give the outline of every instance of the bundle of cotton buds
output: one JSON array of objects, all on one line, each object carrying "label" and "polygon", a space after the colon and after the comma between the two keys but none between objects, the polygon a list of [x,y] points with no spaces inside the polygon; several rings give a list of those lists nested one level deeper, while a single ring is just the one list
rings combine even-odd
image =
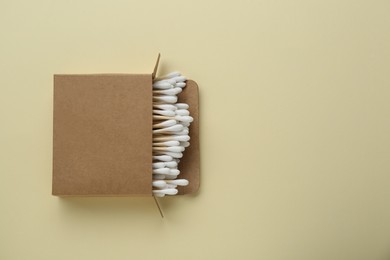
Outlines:
[{"label": "bundle of cotton buds", "polygon": [[190,145],[189,126],[193,119],[189,114],[188,108],[188,104],[182,103],[177,103],[177,96],[186,85],[186,77],[182,76],[179,72],[173,72],[161,77],[155,78],[153,82],[153,184],[152,182],[154,196],[159,197],[163,197],[166,195],[176,195],[178,191],[176,186],[185,186],[189,184],[188,180],[177,178],[180,173],[178,169],[178,164],[183,155],[184,149]]}]

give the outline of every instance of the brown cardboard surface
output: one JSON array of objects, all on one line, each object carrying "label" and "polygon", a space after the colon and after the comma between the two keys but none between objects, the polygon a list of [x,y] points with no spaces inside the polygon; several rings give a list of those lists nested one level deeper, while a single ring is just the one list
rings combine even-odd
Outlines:
[{"label": "brown cardboard surface", "polygon": [[190,141],[190,145],[185,151],[182,159],[179,164],[180,173],[179,178],[183,178],[189,180],[189,185],[184,187],[179,187],[179,194],[183,195],[184,194],[194,193],[194,192],[198,191],[200,184],[200,158],[199,135],[199,99],[198,86],[196,82],[192,80],[188,80],[186,86],[183,90],[179,95],[179,102],[187,103],[189,106],[190,115],[195,119],[191,124],[189,129]]},{"label": "brown cardboard surface", "polygon": [[54,75],[54,116],[53,149],[53,195],[121,196],[128,195],[151,195],[151,189],[152,175],[151,171],[152,157],[152,78],[151,74],[141,75],[119,74],[98,74],[94,75]]}]

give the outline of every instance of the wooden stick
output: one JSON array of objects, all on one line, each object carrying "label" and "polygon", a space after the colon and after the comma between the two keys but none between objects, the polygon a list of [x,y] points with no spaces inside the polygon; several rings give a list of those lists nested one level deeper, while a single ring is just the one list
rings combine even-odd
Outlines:
[{"label": "wooden stick", "polygon": [[153,151],[166,151],[178,153],[183,152],[185,148],[180,146],[171,146],[167,147],[153,147]]},{"label": "wooden stick", "polygon": [[172,146],[180,146],[180,142],[178,141],[168,141],[166,142],[153,142],[153,146],[164,146],[162,147],[166,146],[165,147],[169,146],[167,147]]},{"label": "wooden stick", "polygon": [[169,120],[172,119],[170,120],[174,119],[173,120],[176,118],[172,117],[164,116],[153,115],[153,119],[158,120]]}]

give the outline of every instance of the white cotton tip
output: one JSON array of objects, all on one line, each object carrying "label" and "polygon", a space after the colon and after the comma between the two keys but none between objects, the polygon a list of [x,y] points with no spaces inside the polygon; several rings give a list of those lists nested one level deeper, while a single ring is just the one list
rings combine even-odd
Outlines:
[{"label": "white cotton tip", "polygon": [[189,127],[190,126],[190,122],[185,122],[181,121],[180,123],[185,127]]},{"label": "white cotton tip", "polygon": [[157,133],[172,132],[178,132],[184,129],[183,125],[179,124],[177,124],[169,127],[153,130],[153,133]]},{"label": "white cotton tip", "polygon": [[183,157],[183,153],[179,152],[175,152],[161,151],[154,151],[153,150],[154,154],[158,155],[162,155],[171,156],[173,158],[179,159]]},{"label": "white cotton tip", "polygon": [[[157,82],[153,83],[153,88],[156,89],[162,90],[166,89],[170,89],[174,87],[170,82],[166,82],[162,81],[161,82]],[[176,84],[176,82],[173,83]]]},{"label": "white cotton tip", "polygon": [[180,142],[176,141],[168,141],[163,143],[167,146],[179,146],[180,144]]},{"label": "white cotton tip", "polygon": [[172,168],[176,168],[178,165],[179,164],[175,161],[170,161],[172,162],[167,162],[163,163],[165,164],[165,167]]},{"label": "white cotton tip", "polygon": [[153,172],[155,174],[168,174],[170,173],[170,169],[168,168],[157,168],[159,169],[154,169]]},{"label": "white cotton tip", "polygon": [[171,110],[153,110],[153,114],[157,115],[170,116],[175,116],[175,111]]},{"label": "white cotton tip", "polygon": [[179,135],[177,136],[172,136],[173,141],[174,140],[181,141],[185,142],[190,140],[190,136],[188,135]]},{"label": "white cotton tip", "polygon": [[[181,87],[175,87],[174,90],[176,92],[175,95],[179,94],[183,91]],[[180,84],[178,83],[177,83],[175,84]]]},{"label": "white cotton tip", "polygon": [[164,189],[161,191],[164,191],[165,195],[175,195],[179,192],[178,191],[177,189]]},{"label": "white cotton tip", "polygon": [[185,148],[190,146],[190,143],[188,142],[180,142],[180,146],[185,147]]},{"label": "white cotton tip", "polygon": [[181,73],[177,71],[176,71],[169,73],[162,77],[167,78],[173,78],[174,77],[181,76]]},{"label": "white cotton tip", "polygon": [[172,119],[173,120],[167,120],[153,125],[153,128],[156,128],[169,127],[174,125],[177,124],[177,121]]},{"label": "white cotton tip", "polygon": [[175,83],[182,82],[183,82],[187,80],[188,79],[184,76],[178,76],[171,78],[177,82]]},{"label": "white cotton tip", "polygon": [[178,121],[190,123],[193,122],[193,118],[190,116],[180,116],[178,115],[174,117],[176,121],[177,120]]},{"label": "white cotton tip", "polygon": [[175,80],[171,78],[167,79],[163,79],[158,81],[154,81],[157,83],[158,82],[164,83],[168,83],[172,85],[173,87],[176,83],[176,80]]},{"label": "white cotton tip", "polygon": [[180,170],[176,169],[170,169],[169,175],[173,175],[178,176],[180,174]]},{"label": "white cotton tip", "polygon": [[174,146],[170,147],[166,147],[168,148],[170,152],[182,152],[186,149],[184,147],[180,146]]},{"label": "white cotton tip", "polygon": [[178,191],[177,189],[164,189],[160,190],[153,190],[153,194],[162,194],[160,193],[167,195],[175,195],[179,192]]},{"label": "white cotton tip", "polygon": [[178,87],[174,87],[174,88],[163,90],[153,91],[154,94],[163,95],[176,95],[182,92],[182,88]]},{"label": "white cotton tip", "polygon": [[180,152],[164,152],[164,154],[172,157],[173,158],[182,158],[183,156],[184,155]]},{"label": "white cotton tip", "polygon": [[166,149],[166,151],[175,153],[179,153],[184,151],[184,147],[178,146],[168,146],[170,147],[165,147]]},{"label": "white cotton tip", "polygon": [[163,180],[167,178],[165,177],[169,175],[157,174],[153,174],[152,176],[154,180]]},{"label": "white cotton tip", "polygon": [[156,155],[158,156],[153,156],[153,159],[156,160],[162,161],[164,162],[168,162],[173,160],[173,157],[168,155]]},{"label": "white cotton tip", "polygon": [[177,107],[171,104],[157,104],[153,105],[153,107],[158,109],[165,110],[177,110]]},{"label": "white cotton tip", "polygon": [[189,116],[189,111],[186,109],[177,109],[176,111],[172,111],[176,113],[176,115],[185,116]]},{"label": "white cotton tip", "polygon": [[156,162],[158,163],[153,163],[152,165],[153,169],[164,168],[165,167],[165,163],[163,162]]},{"label": "white cotton tip", "polygon": [[178,135],[188,135],[189,134],[189,130],[187,129],[183,129],[183,130],[178,132],[174,132],[173,134]]},{"label": "white cotton tip", "polygon": [[155,142],[154,141],[153,146],[160,146],[158,147],[162,146],[164,147],[165,146],[178,146],[181,144],[177,141],[167,141],[163,142]]},{"label": "white cotton tip", "polygon": [[185,82],[177,82],[175,85],[176,87],[183,88],[187,85],[186,84]]},{"label": "white cotton tip", "polygon": [[152,98],[154,99],[152,100],[159,102],[169,103],[172,104],[177,102],[177,97],[175,96],[157,96]]},{"label": "white cotton tip", "polygon": [[177,188],[177,185],[173,184],[166,184],[165,188],[168,189],[172,189]]},{"label": "white cotton tip", "polygon": [[185,179],[177,179],[173,180],[170,180],[164,181],[169,184],[174,184],[180,186],[187,186],[189,183],[189,181]]},{"label": "white cotton tip", "polygon": [[152,182],[152,186],[158,188],[164,188],[167,184],[165,181],[161,180],[156,180]]},{"label": "white cotton tip", "polygon": [[188,109],[189,107],[189,105],[184,103],[178,103],[174,105],[179,109]]}]

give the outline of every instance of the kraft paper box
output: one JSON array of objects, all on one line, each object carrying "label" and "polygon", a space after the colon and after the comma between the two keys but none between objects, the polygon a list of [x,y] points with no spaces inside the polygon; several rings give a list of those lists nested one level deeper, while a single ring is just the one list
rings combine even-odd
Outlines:
[{"label": "kraft paper box", "polygon": [[[54,75],[53,167],[52,194],[59,196],[152,196],[152,101],[152,82],[157,69],[157,63],[153,74],[100,74],[78,75]],[[179,95],[179,102],[189,103],[190,115],[195,119],[190,126],[190,146],[186,150],[179,164],[180,177],[189,180],[189,185],[185,187],[179,187],[179,194],[189,194],[197,191],[199,187],[199,177],[200,165],[199,146],[198,87],[195,81],[188,80],[187,85]]]}]

